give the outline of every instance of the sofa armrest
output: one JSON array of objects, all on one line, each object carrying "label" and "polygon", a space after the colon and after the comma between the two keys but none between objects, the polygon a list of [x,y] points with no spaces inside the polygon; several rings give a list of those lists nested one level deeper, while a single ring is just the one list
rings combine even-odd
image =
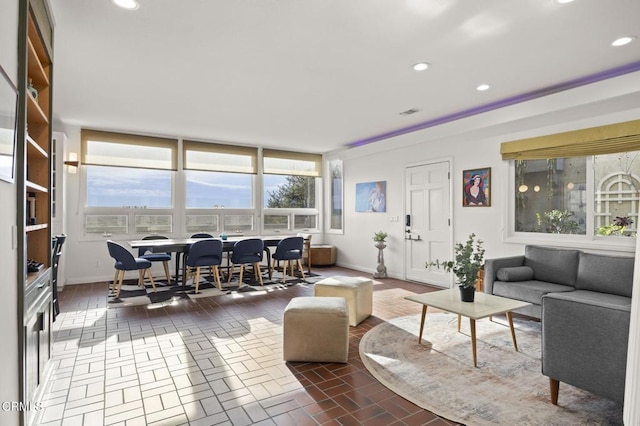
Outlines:
[{"label": "sofa armrest", "polygon": [[[613,302],[624,297],[601,293],[578,290],[574,292],[546,294],[542,299],[542,373],[551,378],[589,391],[622,404],[624,397],[627,352],[630,317],[630,298],[628,305]],[[597,303],[597,298],[603,298],[602,303]]]},{"label": "sofa armrest", "polygon": [[484,265],[484,284],[483,291],[489,294],[493,294],[493,283],[497,279],[496,275],[498,270],[502,268],[511,267],[523,266],[525,257],[523,254],[518,256],[504,257],[502,258],[486,259]]}]

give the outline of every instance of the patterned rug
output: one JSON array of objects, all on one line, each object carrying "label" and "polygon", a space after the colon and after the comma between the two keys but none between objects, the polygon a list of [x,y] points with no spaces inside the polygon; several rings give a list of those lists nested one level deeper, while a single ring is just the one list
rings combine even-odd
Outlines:
[{"label": "patterned rug", "polygon": [[469,425],[622,425],[622,406],[561,382],[558,407],[551,404],[549,393],[549,378],[541,374],[540,349],[540,322],[514,319],[519,353],[514,350],[508,326],[504,318],[496,318],[494,322],[484,319],[476,322],[478,368],[474,368],[472,354],[468,319],[463,318],[461,333],[457,333],[457,315],[446,313],[427,313],[422,345],[418,345],[420,315],[403,317],[378,325],[364,335],[360,344],[360,355],[365,365],[372,375],[394,392],[417,405],[452,421]]},{"label": "patterned rug", "polygon": [[214,278],[209,276],[207,271],[201,274],[198,293],[196,295],[193,278],[189,278],[185,286],[173,282],[169,285],[166,280],[154,277],[157,292],[153,291],[151,284],[146,280],[144,288],[137,286],[137,279],[124,280],[119,298],[115,298],[115,293],[110,287],[107,306],[111,308],[140,305],[170,303],[180,299],[188,299],[212,297],[234,293],[238,294],[258,292],[268,292],[285,289],[292,286],[313,284],[325,277],[315,274],[305,274],[305,281],[300,277],[287,276],[284,284],[282,280],[281,272],[274,271],[270,281],[266,272],[263,276],[263,286],[257,281],[252,273],[246,273],[243,278],[243,285],[239,286],[237,275],[232,279],[231,284],[222,279],[222,291],[217,288]]}]

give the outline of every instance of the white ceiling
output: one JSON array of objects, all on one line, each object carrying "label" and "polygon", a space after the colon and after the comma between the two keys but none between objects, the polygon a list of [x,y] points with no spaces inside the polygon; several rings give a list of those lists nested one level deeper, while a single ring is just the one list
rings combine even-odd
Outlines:
[{"label": "white ceiling", "polygon": [[[640,40],[616,49],[609,44],[618,37],[631,34],[640,36],[640,0],[579,0],[562,5],[553,0],[141,0],[137,11],[118,10],[109,0],[51,0],[56,23],[54,69],[54,117],[65,124],[110,130],[208,140],[323,153],[382,135],[399,133],[413,126],[419,127],[449,116],[558,85],[575,84],[582,78],[640,69]],[[433,66],[425,72],[412,71],[412,64],[426,60]],[[474,89],[479,83],[491,83],[492,89],[481,93]],[[406,116],[398,114],[413,107],[420,112]]]}]

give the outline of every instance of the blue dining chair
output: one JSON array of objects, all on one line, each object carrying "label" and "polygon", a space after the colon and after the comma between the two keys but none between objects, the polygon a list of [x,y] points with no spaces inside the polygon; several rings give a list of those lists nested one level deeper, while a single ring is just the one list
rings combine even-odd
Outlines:
[{"label": "blue dining chair", "polygon": [[144,286],[144,278],[145,272],[148,273],[150,281],[155,293],[156,289],[152,274],[150,269],[152,264],[149,260],[134,257],[125,247],[120,244],[108,239],[107,244],[110,256],[115,260],[115,266],[116,272],[114,277],[113,288],[116,292],[115,297],[119,297],[124,277],[126,271],[132,271],[137,270],[139,273],[138,285],[142,287]]},{"label": "blue dining chair", "polygon": [[202,267],[211,267],[213,272],[216,284],[219,290],[222,290],[220,279],[219,270],[222,260],[223,244],[221,240],[215,239],[203,239],[191,245],[186,255],[185,262],[185,268],[188,268],[187,273],[187,278],[190,270],[195,273],[194,281],[195,285],[195,293],[198,293],[199,288],[200,272]]},{"label": "blue dining chair", "polygon": [[276,262],[283,261],[283,275],[282,282],[286,283],[286,275],[287,269],[289,266],[291,271],[290,275],[294,277],[294,266],[293,261],[295,261],[302,275],[302,279],[306,279],[302,265],[302,261],[304,246],[304,238],[301,236],[295,236],[293,237],[287,237],[283,239],[277,244],[276,249],[272,256],[273,262],[272,267],[275,267]]},{"label": "blue dining chair", "polygon": [[239,287],[242,286],[243,273],[245,264],[252,264],[254,268],[254,273],[262,286],[264,285],[260,269],[260,263],[263,259],[264,243],[262,239],[258,238],[251,238],[238,241],[234,244],[231,254],[231,270],[230,270],[228,282],[230,282],[233,274],[235,265],[240,265],[239,282]]},{"label": "blue dining chair", "polygon": [[[147,260],[151,262],[162,262],[164,268],[167,281],[170,286],[171,283],[171,276],[169,270],[169,262],[172,258],[171,254],[166,252],[153,252],[151,247],[140,247],[138,250],[138,257]],[[159,235],[150,235],[142,238],[142,240],[153,240],[168,239],[168,237]]]},{"label": "blue dining chair", "polygon": [[190,238],[213,238],[213,235],[212,235],[208,233],[195,233],[191,235]]}]

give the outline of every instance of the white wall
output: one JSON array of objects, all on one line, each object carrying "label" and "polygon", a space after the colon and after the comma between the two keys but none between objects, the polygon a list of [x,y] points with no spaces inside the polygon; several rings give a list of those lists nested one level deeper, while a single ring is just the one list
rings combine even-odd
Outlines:
[{"label": "white wall", "polygon": [[[404,278],[404,170],[408,165],[445,159],[452,160],[452,221],[454,241],[463,241],[474,231],[485,243],[487,258],[524,253],[524,244],[506,243],[503,232],[507,222],[507,201],[508,163],[500,159],[500,144],[506,141],[561,132],[636,119],[640,118],[640,73],[634,73],[457,121],[356,148],[330,153],[325,158],[342,158],[344,169],[344,235],[325,234],[325,242],[338,248],[338,264],[366,272],[375,272],[377,251],[371,239],[375,231],[383,230],[389,233],[385,255],[385,263],[389,277]],[[491,207],[477,208],[462,207],[462,170],[492,167],[492,184]],[[355,213],[355,186],[358,182],[387,181],[387,213]],[[391,222],[394,216],[399,216],[399,222]]]},{"label": "white wall", "polygon": [[[15,245],[16,208],[15,208],[16,192],[16,185],[0,181],[0,198],[4,206],[0,211],[0,273],[2,288],[2,296],[0,300],[0,341],[6,350],[0,351],[0,376],[2,384],[0,388],[0,401],[19,401],[19,364],[18,335],[22,322],[18,322],[17,302],[18,298],[17,287],[17,251]],[[0,40],[2,44],[0,51],[0,63],[15,85],[17,81],[17,42],[18,2],[14,0],[3,1],[0,17]],[[0,424],[18,424],[18,412],[0,410]]]},{"label": "white wall", "polygon": [[[475,232],[485,243],[487,258],[523,252],[524,245],[504,242],[503,229],[506,222],[506,185],[508,177],[508,164],[502,161],[499,152],[500,143],[505,141],[631,120],[640,117],[640,72],[638,72],[457,121],[357,148],[330,153],[326,158],[341,158],[344,162],[344,234],[326,234],[321,238],[314,238],[314,243],[334,244],[338,250],[338,264],[367,272],[375,272],[377,252],[371,238],[375,231],[384,230],[390,234],[385,251],[385,262],[390,276],[400,278],[404,277],[403,264],[404,213],[403,198],[404,169],[407,165],[444,159],[452,161],[453,233],[455,241],[465,240],[471,232]],[[67,262],[66,283],[74,284],[109,280],[113,278],[113,263],[107,252],[105,241],[87,241],[83,239],[83,221],[78,203],[81,187],[82,173],[66,176],[66,211],[68,239],[64,254],[74,262]],[[480,167],[492,167],[492,206],[484,208],[465,208],[461,206],[462,170]],[[387,180],[387,213],[355,213],[355,183]],[[80,128],[72,125],[55,128],[68,136],[65,151],[80,152]],[[395,215],[401,219],[397,222],[390,222]],[[159,264],[156,274],[164,274]]]}]

